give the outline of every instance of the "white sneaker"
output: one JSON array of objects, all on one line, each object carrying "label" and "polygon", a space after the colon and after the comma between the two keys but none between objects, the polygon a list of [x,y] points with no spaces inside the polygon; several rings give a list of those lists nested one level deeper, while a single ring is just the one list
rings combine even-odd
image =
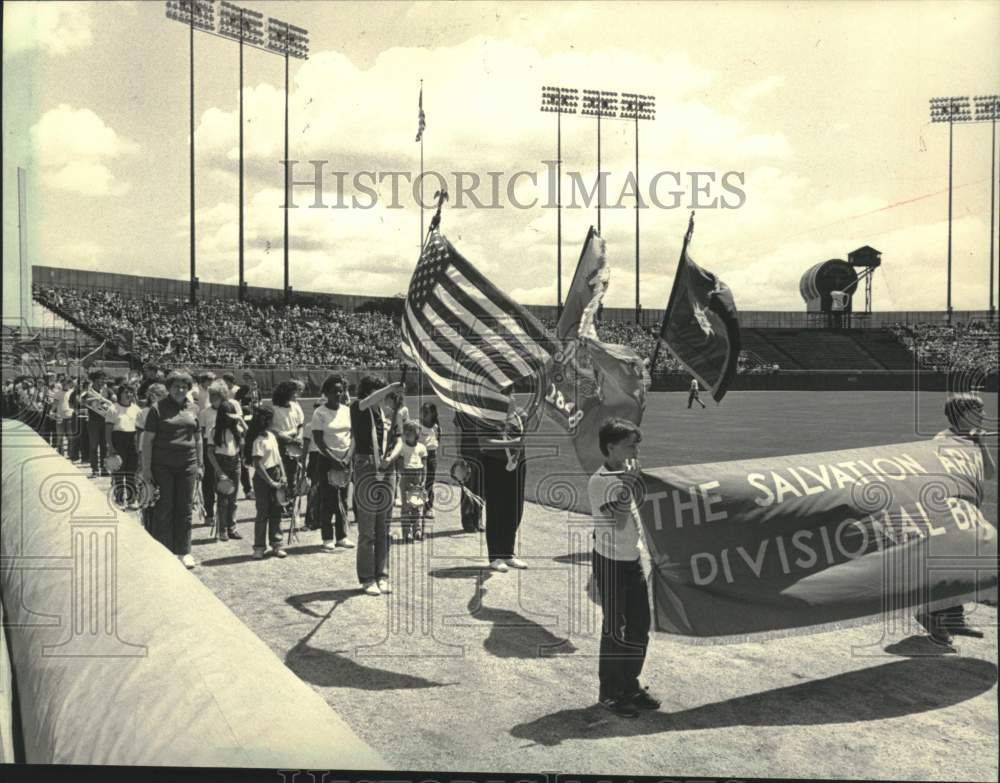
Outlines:
[{"label": "white sneaker", "polygon": [[180,559],[183,565],[189,570],[195,568],[197,564],[192,555],[190,554],[184,554]]},{"label": "white sneaker", "polygon": [[508,566],[503,560],[498,558],[490,563],[490,568],[494,571],[504,573],[509,570]]},{"label": "white sneaker", "polygon": [[336,548],[336,543],[333,541],[324,541],[321,548],[325,551],[334,551]]},{"label": "white sneaker", "polygon": [[522,560],[516,557],[506,558],[506,562],[510,567],[518,569],[524,569],[528,568],[528,564]]},{"label": "white sneaker", "polygon": [[280,547],[274,547],[272,550],[273,555],[279,558],[283,558],[287,557],[287,552],[284,548]]},{"label": "white sneaker", "polygon": [[345,537],[336,541],[335,546],[338,547],[350,549],[351,548],[355,548],[355,544],[349,538]]},{"label": "white sneaker", "polygon": [[392,590],[388,580],[382,579],[377,581],[377,586],[380,592],[384,594],[388,594],[392,592]]},{"label": "white sneaker", "polygon": [[381,595],[381,591],[378,585],[374,582],[368,582],[363,585],[362,590],[365,594],[375,596]]}]

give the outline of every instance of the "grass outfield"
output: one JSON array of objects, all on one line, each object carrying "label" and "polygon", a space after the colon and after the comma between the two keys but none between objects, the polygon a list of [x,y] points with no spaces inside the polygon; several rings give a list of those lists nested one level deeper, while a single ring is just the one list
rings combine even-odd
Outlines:
[{"label": "grass outfield", "polygon": [[[322,553],[319,532],[301,533],[285,560],[251,560],[252,503],[239,502],[241,541],[209,542],[204,526],[194,530],[195,574],[393,766],[411,770],[613,773],[637,775],[942,780],[997,780],[997,611],[977,604],[970,617],[986,631],[986,639],[959,641],[957,654],[937,655],[914,629],[871,626],[750,644],[694,647],[654,633],[642,679],[663,701],[662,711],[624,721],[596,709],[598,613],[580,592],[589,568],[585,546],[570,535],[565,514],[528,504],[518,540],[528,571],[493,575],[481,569],[486,545],[479,534],[461,534],[454,495],[442,488],[436,521],[425,543],[392,546],[393,594],[375,598],[358,593],[353,550]],[[844,448],[920,439],[941,430],[944,394],[746,392],[730,394],[722,405],[687,411],[685,393],[651,394],[644,424],[643,464],[649,467]],[[984,512],[996,524],[996,486],[991,486]],[[572,470],[571,450],[562,447],[553,464]],[[989,395],[988,408],[996,429],[996,395]],[[239,666],[238,651],[219,651]]]}]

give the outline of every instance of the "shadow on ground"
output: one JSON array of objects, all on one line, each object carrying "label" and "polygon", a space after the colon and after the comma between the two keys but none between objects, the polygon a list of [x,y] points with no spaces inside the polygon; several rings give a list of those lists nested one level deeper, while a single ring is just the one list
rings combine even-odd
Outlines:
[{"label": "shadow on ground", "polygon": [[561,710],[513,727],[509,733],[515,738],[531,740],[540,745],[553,746],[570,739],[598,739],[613,736],[636,736],[675,731],[688,731],[738,726],[799,726],[833,724],[890,719],[944,708],[981,695],[997,683],[997,667],[994,663],[971,658],[931,657],[898,661],[818,680],[747,695],[677,712],[645,712],[636,719],[618,718],[599,706]]}]

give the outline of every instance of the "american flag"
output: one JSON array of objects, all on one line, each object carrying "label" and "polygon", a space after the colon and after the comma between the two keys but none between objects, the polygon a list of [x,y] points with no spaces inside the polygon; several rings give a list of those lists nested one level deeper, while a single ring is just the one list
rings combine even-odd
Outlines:
[{"label": "american flag", "polygon": [[425,119],[425,114],[422,105],[422,83],[421,85],[418,102],[418,131],[416,135],[415,141],[420,142],[426,126]]},{"label": "american flag", "polygon": [[455,409],[482,420],[503,424],[510,404],[509,390],[517,380],[540,375],[559,347],[557,341],[536,318],[494,286],[480,273],[437,231],[431,231],[411,280],[404,308],[401,329],[401,349],[404,355],[418,365],[442,402]]}]

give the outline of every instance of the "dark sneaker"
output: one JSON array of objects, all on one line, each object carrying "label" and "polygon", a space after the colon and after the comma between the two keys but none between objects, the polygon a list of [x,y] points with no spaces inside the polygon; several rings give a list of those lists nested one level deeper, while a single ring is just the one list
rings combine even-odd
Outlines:
[{"label": "dark sneaker", "polygon": [[650,694],[647,688],[642,688],[630,697],[629,701],[639,710],[657,710],[661,707],[661,702]]},{"label": "dark sneaker", "polygon": [[217,541],[229,541],[229,533],[224,529],[218,534]]},{"label": "dark sneaker", "polygon": [[609,697],[601,700],[599,704],[606,709],[621,717],[630,718],[636,718],[638,715],[638,711],[634,705],[627,699],[617,699]]},{"label": "dark sneaker", "polygon": [[230,528],[228,531],[228,538],[236,540],[240,540],[244,537],[234,528]]},{"label": "dark sneaker", "polygon": [[944,628],[939,619],[933,614],[918,614],[915,618],[917,622],[927,630],[932,641],[942,645],[951,645],[952,637],[948,630]]}]

